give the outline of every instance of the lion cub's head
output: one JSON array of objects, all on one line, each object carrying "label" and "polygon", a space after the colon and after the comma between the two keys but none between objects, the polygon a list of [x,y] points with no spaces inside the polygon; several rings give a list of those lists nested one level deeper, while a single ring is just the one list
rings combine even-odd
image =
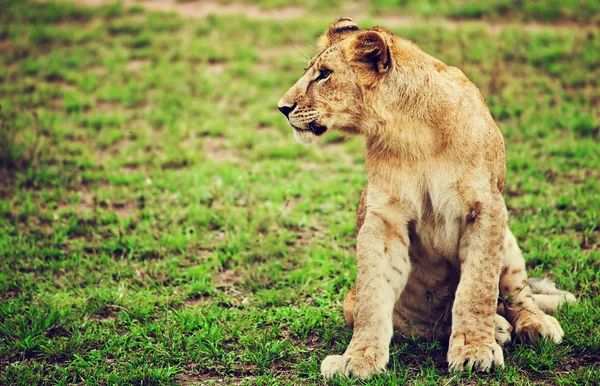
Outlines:
[{"label": "lion cub's head", "polygon": [[280,100],[278,106],[280,111],[284,114],[295,131],[295,137],[300,143],[310,144],[319,136],[330,130],[338,130],[348,133],[359,133],[367,120],[372,119],[373,100],[382,89],[374,87],[389,71],[392,66],[389,41],[390,35],[378,28],[367,30],[359,30],[358,26],[349,18],[340,18],[332,23],[328,29],[319,39],[319,52],[309,62],[304,74],[296,83]]}]

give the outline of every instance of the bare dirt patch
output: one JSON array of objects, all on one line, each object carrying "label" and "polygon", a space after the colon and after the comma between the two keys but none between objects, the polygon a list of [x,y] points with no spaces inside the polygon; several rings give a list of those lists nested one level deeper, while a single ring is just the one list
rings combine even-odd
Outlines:
[{"label": "bare dirt patch", "polygon": [[221,61],[217,61],[219,62],[213,62],[209,63],[208,68],[208,72],[212,74],[221,74],[225,71],[226,65],[226,63]]},{"label": "bare dirt patch", "polygon": [[238,157],[236,153],[232,151],[225,148],[226,139],[222,137],[205,137],[203,141],[204,143],[203,150],[207,158],[211,159],[214,161],[237,161],[239,157]]},{"label": "bare dirt patch", "polygon": [[12,46],[11,42],[8,40],[0,40],[0,53],[5,54],[9,52],[11,50]]},{"label": "bare dirt patch", "polygon": [[131,72],[136,72],[148,66],[149,66],[150,62],[149,60],[141,59],[133,59],[128,62],[127,66],[127,70]]},{"label": "bare dirt patch", "polygon": [[134,216],[139,207],[138,201],[123,201],[99,200],[90,190],[85,189],[78,193],[80,193],[79,205],[75,206],[73,204],[65,203],[59,204],[58,211],[63,211],[75,207],[77,213],[91,212],[95,210],[99,207],[113,212],[120,218],[129,218]]},{"label": "bare dirt patch", "polygon": [[242,305],[249,304],[250,302],[246,294],[241,289],[242,284],[248,280],[250,276],[247,271],[228,269],[226,270],[215,273],[212,278],[215,283],[215,288],[217,288],[225,295],[232,298],[225,303],[222,303],[223,306],[234,306],[236,307]]},{"label": "bare dirt patch", "polygon": [[221,272],[217,272],[213,277],[214,282],[215,282],[217,287],[230,287],[238,285],[244,282],[248,279],[249,275],[246,271],[234,270],[226,270]]},{"label": "bare dirt patch", "polygon": [[213,253],[213,250],[204,248],[199,248],[195,253],[199,262],[204,260]]},{"label": "bare dirt patch", "polygon": [[89,71],[94,73],[98,75],[104,75],[107,73],[107,69],[105,67],[101,66],[92,66],[94,67],[89,67]]},{"label": "bare dirt patch", "polygon": [[119,109],[121,105],[121,104],[115,101],[107,100],[98,100],[94,106],[91,110],[98,112],[104,112],[109,113]]},{"label": "bare dirt patch", "polygon": [[100,6],[111,3],[111,1],[103,0],[77,0],[76,3],[79,4],[87,6]]},{"label": "bare dirt patch", "polygon": [[0,301],[4,301],[3,302],[11,299],[16,298],[20,295],[21,291],[20,289],[16,288],[9,288],[4,294],[0,293]]},{"label": "bare dirt patch", "polygon": [[[124,0],[124,5],[128,7],[136,5],[142,5],[146,10],[165,12],[173,11],[187,18],[201,19],[213,14],[222,15],[227,15],[240,14],[252,19],[290,19],[299,17],[305,14],[304,8],[297,6],[288,6],[280,8],[266,10],[254,5],[237,3],[222,4],[222,3],[210,1],[189,1],[181,2],[170,0],[150,0],[144,1]],[[115,2],[110,0],[75,0],[76,3],[86,6],[99,6],[109,4]]]},{"label": "bare dirt patch", "polygon": [[[79,194],[79,204],[75,205],[71,203],[66,202],[62,202],[58,204],[58,211],[66,211],[71,208],[75,208],[76,212],[79,213],[90,212],[94,210],[97,205],[97,200],[93,193],[86,187],[82,185],[82,189],[78,192],[72,192],[78,194]],[[58,219],[57,214],[55,214],[55,219]]]},{"label": "bare dirt patch", "polygon": [[596,250],[600,250],[600,231],[595,231],[591,234],[587,235],[582,235],[581,237],[582,241],[580,243],[580,248],[585,251],[588,252],[594,251]]},{"label": "bare dirt patch", "polygon": [[0,168],[0,198],[5,198],[9,197],[12,193],[16,179],[15,174],[15,170],[11,168],[5,169],[7,168]]},{"label": "bare dirt patch", "polygon": [[182,385],[186,386],[191,385],[202,385],[207,379],[199,375],[189,374],[178,374],[176,377],[176,381],[178,385]]},{"label": "bare dirt patch", "polygon": [[111,210],[120,218],[128,218],[132,217],[134,212],[138,207],[137,202],[125,201],[127,202],[113,202],[111,205]]},{"label": "bare dirt patch", "polygon": [[[176,11],[188,17],[195,18],[203,18],[211,14],[243,14],[249,18],[258,19],[290,19],[299,17],[304,15],[304,8],[296,6],[289,6],[271,10],[265,10],[253,5],[236,3],[226,4],[221,4],[216,2],[204,1],[201,2],[195,1],[193,2],[175,3]],[[173,3],[172,1],[162,0],[154,0],[150,3]]]},{"label": "bare dirt patch", "polygon": [[197,364],[185,364],[186,372],[178,374],[176,377],[176,384],[185,386],[200,385],[230,385],[253,384],[251,381],[256,377],[253,376],[245,376],[241,375],[233,378],[229,377],[225,377],[214,373],[211,371],[205,371],[199,374],[191,373],[197,368]]}]

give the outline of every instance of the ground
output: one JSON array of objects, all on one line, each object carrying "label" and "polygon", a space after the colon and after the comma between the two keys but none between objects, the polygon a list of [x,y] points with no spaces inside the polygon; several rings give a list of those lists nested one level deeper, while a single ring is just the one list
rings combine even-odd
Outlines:
[{"label": "ground", "polygon": [[523,250],[531,276],[550,278],[580,299],[557,314],[567,336],[562,344],[512,345],[505,349],[506,368],[487,375],[447,373],[445,358],[446,343],[396,337],[388,373],[366,382],[336,379],[329,384],[592,384],[600,379],[600,16],[599,2],[543,0],[528,2],[496,0],[485,2],[420,0],[359,2],[347,7],[339,0],[303,1],[208,2],[155,0],[140,2],[80,1],[76,4],[0,0],[0,335],[0,385],[57,384],[324,384],[318,368],[325,355],[343,352],[352,334],[344,325],[340,303],[354,281],[355,210],[364,181],[363,142],[330,134],[313,149],[295,144],[290,128],[277,110],[277,101],[301,74],[308,57],[315,53],[315,39],[335,17],[351,15],[366,28],[378,24],[417,42],[425,51],[463,70],[481,89],[506,139],[508,169],[505,196],[510,214],[510,224]]}]

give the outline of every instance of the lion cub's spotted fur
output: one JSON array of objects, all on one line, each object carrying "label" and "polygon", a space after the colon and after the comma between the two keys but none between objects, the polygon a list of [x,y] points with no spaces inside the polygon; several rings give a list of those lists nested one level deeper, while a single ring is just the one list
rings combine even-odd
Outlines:
[{"label": "lion cub's spotted fur", "polygon": [[412,335],[427,335],[433,332],[450,332],[448,359],[450,370],[470,368],[486,371],[493,365],[504,365],[501,344],[509,340],[511,326],[519,336],[532,340],[544,337],[558,343],[564,334],[556,319],[545,314],[573,296],[560,291],[535,297],[527,283],[524,260],[507,225],[507,213],[502,194],[505,175],[504,139],[495,124],[479,91],[459,69],[447,65],[423,52],[414,44],[378,27],[362,31],[351,19],[343,18],[335,21],[319,40],[321,50],[309,63],[305,73],[280,101],[279,108],[288,118],[299,141],[309,143],[329,129],[366,136],[366,170],[368,182],[362,196],[358,214],[357,269],[356,284],[344,302],[345,319],[355,330],[345,354],[326,357],[320,369],[325,376],[344,374],[366,378],[385,369],[389,359],[389,345],[394,327]]}]

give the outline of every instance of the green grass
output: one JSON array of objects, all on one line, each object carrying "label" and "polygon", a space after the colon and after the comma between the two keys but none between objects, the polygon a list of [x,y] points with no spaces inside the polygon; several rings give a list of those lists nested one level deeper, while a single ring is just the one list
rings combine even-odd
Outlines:
[{"label": "green grass", "polygon": [[[314,53],[315,39],[339,13],[334,2],[325,11],[290,20],[253,20],[238,16],[213,16],[194,21],[113,4],[94,10],[57,2],[33,6],[25,2],[0,0],[0,279],[0,384],[219,384],[322,384],[319,363],[327,354],[344,352],[352,332],[344,328],[340,302],[354,281],[355,210],[365,178],[362,140],[330,135],[314,148],[297,146],[276,102],[301,74],[305,55]],[[596,28],[503,26],[500,30],[486,28],[485,24],[433,25],[425,21],[390,29],[417,42],[426,51],[461,69],[480,87],[506,139],[508,169],[506,195],[513,228],[533,276],[550,277],[581,300],[557,313],[567,336],[561,346],[512,344],[505,350],[506,368],[487,375],[446,373],[445,343],[400,338],[392,346],[389,373],[373,378],[369,385],[411,384],[592,384],[600,379],[600,92],[600,31]],[[547,21],[544,11],[524,13],[518,4],[514,18]],[[377,2],[400,13],[424,15],[407,1],[406,7]],[[551,13],[572,3],[541,1],[533,3]],[[427,1],[438,16],[448,14],[446,7]],[[379,21],[373,14],[358,22],[367,27]],[[330,384],[364,384],[338,379]],[[586,12],[585,20],[595,20],[597,14]]]},{"label": "green grass", "polygon": [[598,2],[593,0],[536,0],[532,1],[510,0],[491,0],[487,1],[481,0],[376,0],[372,2],[374,10],[383,13],[396,11],[400,8],[428,16],[437,15],[443,15],[455,18],[479,18],[493,20],[520,20],[546,22],[567,21],[600,23],[600,6]]}]

